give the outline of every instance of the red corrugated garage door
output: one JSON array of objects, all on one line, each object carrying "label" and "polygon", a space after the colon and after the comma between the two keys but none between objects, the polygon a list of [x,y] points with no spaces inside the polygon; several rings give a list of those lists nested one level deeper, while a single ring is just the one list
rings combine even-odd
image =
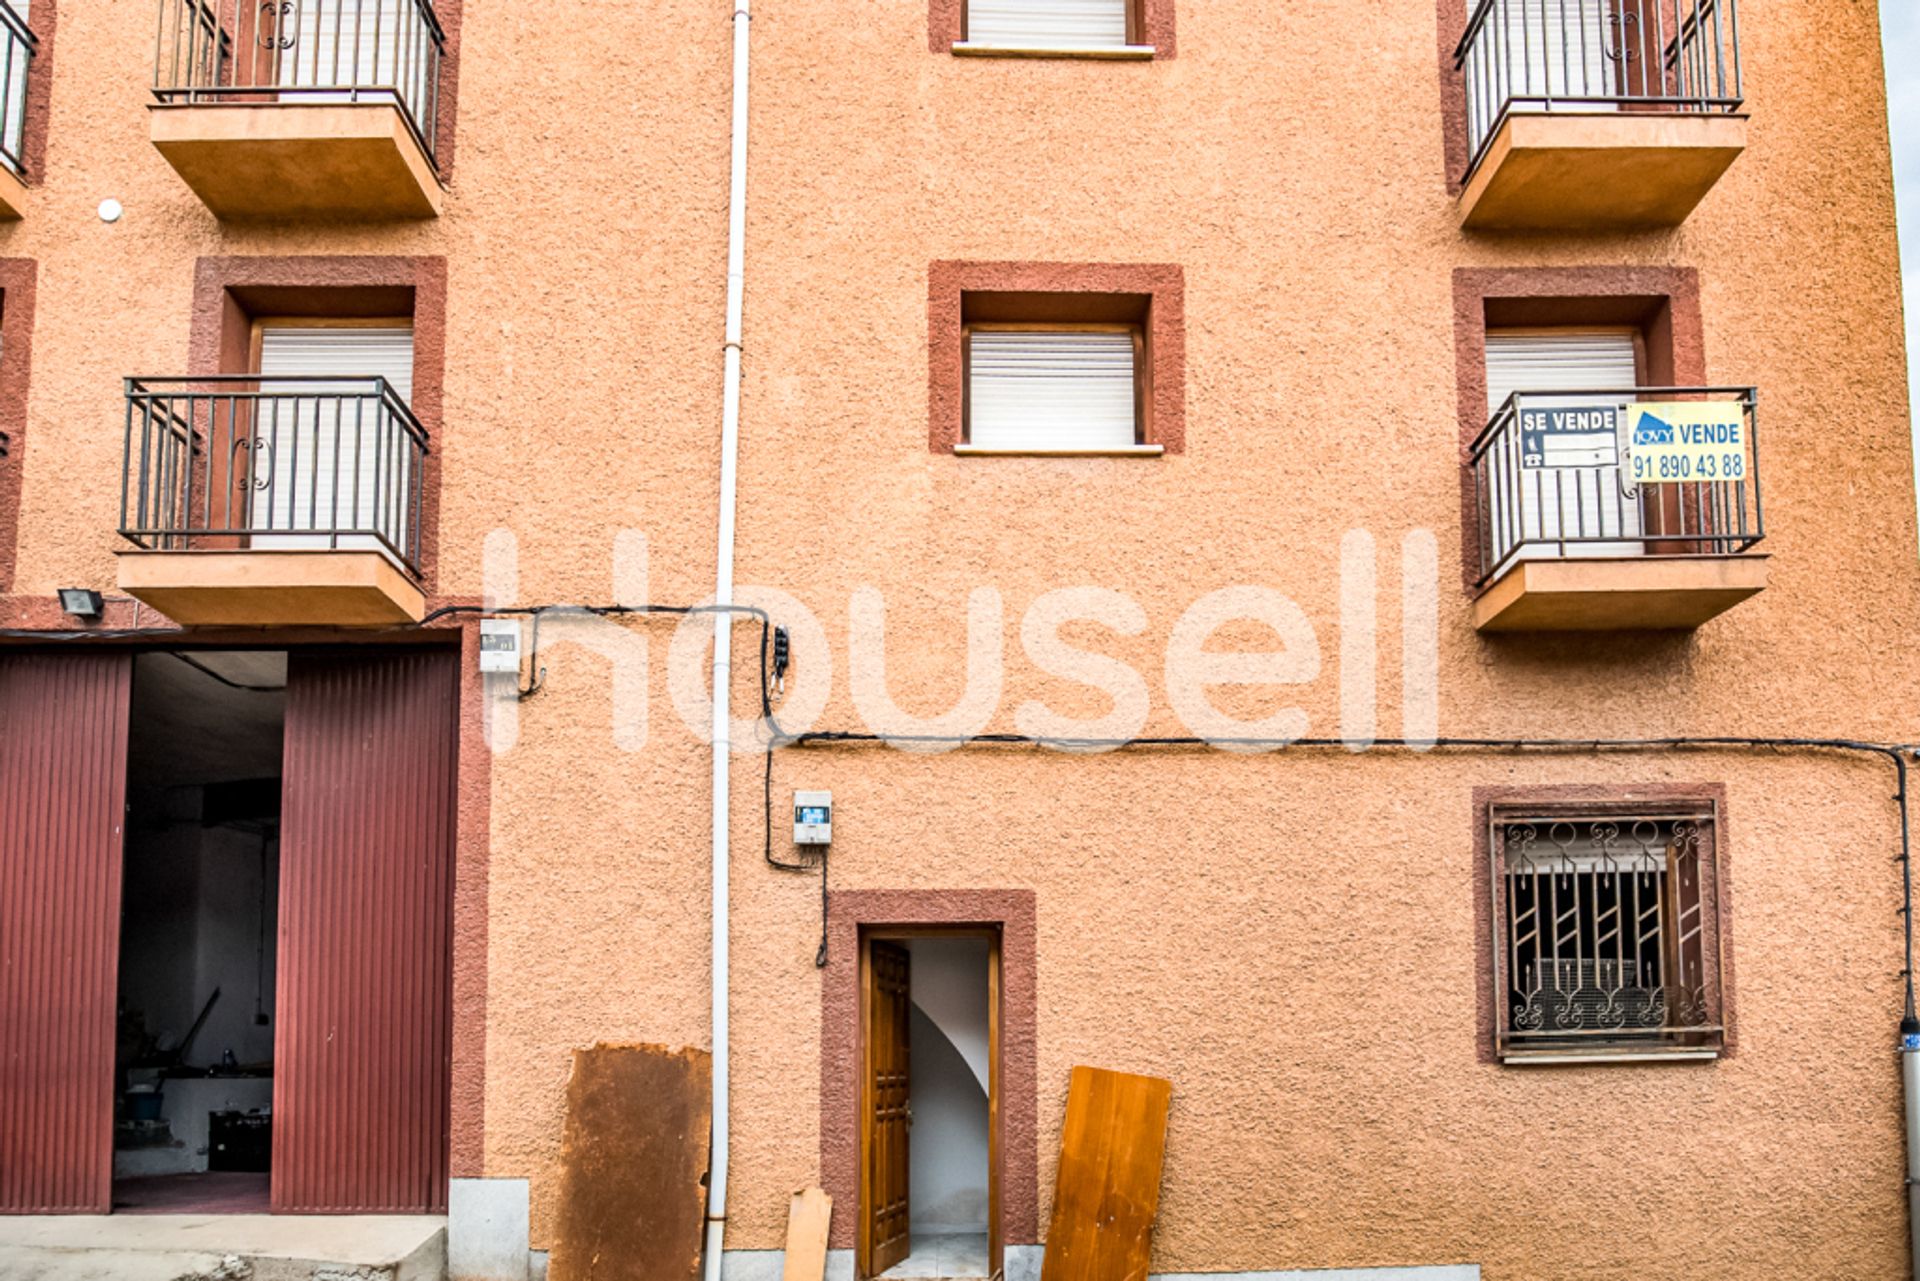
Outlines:
[{"label": "red corrugated garage door", "polygon": [[447,1196],[450,1014],[450,896],[455,824],[458,658],[451,650],[422,650],[403,654],[290,656],[286,712],[272,1206],[281,1212],[415,1212],[444,1210]]},{"label": "red corrugated garage door", "polygon": [[0,1213],[108,1212],[111,1197],[115,1019],[131,657],[125,653],[0,656]]}]

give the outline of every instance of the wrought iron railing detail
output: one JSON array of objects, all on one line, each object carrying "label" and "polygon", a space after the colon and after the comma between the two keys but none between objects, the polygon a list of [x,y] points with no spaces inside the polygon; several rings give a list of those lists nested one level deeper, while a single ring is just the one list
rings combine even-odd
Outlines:
[{"label": "wrought iron railing detail", "polygon": [[26,175],[25,150],[26,118],[28,106],[28,89],[32,62],[37,52],[38,42],[27,23],[7,0],[0,0],[0,162],[21,178]]},{"label": "wrought iron railing detail", "polygon": [[395,106],[430,160],[435,153],[441,67],[446,41],[431,0],[160,0],[156,39],[154,96],[163,103],[265,103],[384,102]]},{"label": "wrought iron railing detail", "polygon": [[1763,532],[1754,388],[1650,388],[1516,393],[1503,404],[1470,448],[1468,462],[1478,534],[1477,582],[1482,586],[1521,560],[1578,557],[1738,554],[1760,542]]},{"label": "wrought iron railing detail", "polygon": [[1501,1053],[1556,1053],[1712,1051],[1723,1042],[1717,872],[1714,863],[1714,815],[1710,811],[1569,817],[1495,812],[1493,890],[1498,909],[1494,963]]},{"label": "wrought iron railing detail", "polygon": [[1488,144],[1509,113],[1551,111],[1623,111],[1736,112],[1743,103],[1737,0],[1478,0],[1454,57],[1465,86],[1470,176],[1483,158]]},{"label": "wrought iron railing detail", "polygon": [[419,571],[427,434],[406,403],[384,378],[215,376],[193,379],[135,378],[126,382],[125,439],[120,534],[147,550],[276,549],[357,549],[381,551],[412,575]]}]

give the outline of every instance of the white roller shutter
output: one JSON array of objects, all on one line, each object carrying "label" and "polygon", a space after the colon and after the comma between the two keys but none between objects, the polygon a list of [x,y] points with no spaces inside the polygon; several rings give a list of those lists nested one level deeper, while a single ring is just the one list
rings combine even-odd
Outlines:
[{"label": "white roller shutter", "polygon": [[970,336],[969,444],[978,448],[1020,450],[1098,450],[1130,447],[1136,443],[1134,339],[1130,333],[976,331]]},{"label": "white roller shutter", "polygon": [[[396,90],[409,108],[425,109],[431,35],[414,7],[416,0],[307,0],[299,6],[294,44],[279,54],[278,83],[283,86],[346,87],[360,86]],[[286,94],[286,100],[306,102],[363,101],[394,102],[394,94],[359,92]]]},{"label": "white roller shutter", "polygon": [[1089,49],[1122,48],[1128,45],[1127,32],[1128,0],[967,0],[967,43],[1021,49]]},{"label": "white roller shutter", "polygon": [[[0,121],[6,147],[15,156],[22,156],[27,91],[30,62],[26,44],[9,30],[7,34],[7,65],[0,74],[4,77],[4,119]],[[20,26],[29,28],[30,0],[6,0],[20,21]]]},{"label": "white roller shutter", "polygon": [[[384,376],[404,403],[411,403],[413,360],[412,328],[270,328],[262,332],[259,389],[291,398],[263,403],[255,424],[256,435],[271,444],[270,487],[256,498],[255,529],[276,531],[251,536],[254,548],[328,547],[326,536],[288,531],[344,529],[381,530],[404,552],[409,512],[403,502],[396,513],[394,495],[407,493],[412,458],[397,423],[382,433],[383,412],[364,380]],[[367,534],[340,538],[341,547],[378,548],[378,540]],[[276,376],[330,376],[353,382],[274,382]],[[335,402],[303,399],[327,391],[354,393]]]},{"label": "white roller shutter", "polygon": [[[1613,36],[1612,11],[1619,0],[1503,0],[1496,63],[1511,87],[1509,97],[1518,99],[1615,97],[1621,92],[1608,51]],[[1603,104],[1593,104],[1592,109],[1608,109]]]},{"label": "white roller shutter", "polygon": [[[1547,100],[1618,96],[1623,91],[1615,76],[1615,62],[1607,53],[1613,30],[1608,13],[1617,0],[1498,0],[1498,9],[1489,15],[1468,64],[1474,76],[1484,78],[1486,94],[1470,93],[1471,135],[1476,140],[1485,136],[1507,101],[1513,101],[1520,111],[1539,111]],[[1575,110],[1609,111],[1618,109],[1611,103],[1580,103]],[[1646,85],[1634,86],[1644,94]]]},{"label": "white roller shutter", "polygon": [[[1621,494],[1622,474],[1618,465],[1601,467],[1551,467],[1518,471],[1522,508],[1518,532],[1508,523],[1500,527],[1526,540],[1547,540],[1564,536],[1618,536],[1624,541],[1591,543],[1568,548],[1569,556],[1635,556],[1645,549],[1636,539],[1643,527],[1638,502]],[[1630,390],[1639,386],[1633,336],[1625,333],[1505,335],[1488,334],[1486,360],[1490,419],[1514,392],[1537,392]],[[1555,396],[1548,403],[1573,407],[1618,405],[1620,396]],[[1595,448],[1614,450],[1616,441],[1604,435],[1561,442],[1560,447],[1579,454]],[[1550,558],[1560,555],[1558,547],[1536,543],[1518,551],[1521,558]],[[1504,474],[1494,498],[1503,504],[1509,501]]]}]

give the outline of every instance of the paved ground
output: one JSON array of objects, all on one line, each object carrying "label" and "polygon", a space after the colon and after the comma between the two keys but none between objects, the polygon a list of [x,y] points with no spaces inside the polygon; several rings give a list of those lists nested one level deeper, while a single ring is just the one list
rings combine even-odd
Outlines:
[{"label": "paved ground", "polygon": [[317,1281],[443,1281],[445,1270],[445,1218],[433,1216],[116,1215],[0,1217],[0,1277],[7,1281]]},{"label": "paved ground", "polygon": [[222,1172],[201,1172],[114,1180],[112,1193],[114,1214],[223,1215],[267,1214],[270,1204],[270,1176],[265,1173]]},{"label": "paved ground", "polygon": [[101,1250],[67,1252],[0,1246],[0,1276],[10,1281],[250,1281],[252,1267],[237,1258],[197,1254],[156,1254]]}]

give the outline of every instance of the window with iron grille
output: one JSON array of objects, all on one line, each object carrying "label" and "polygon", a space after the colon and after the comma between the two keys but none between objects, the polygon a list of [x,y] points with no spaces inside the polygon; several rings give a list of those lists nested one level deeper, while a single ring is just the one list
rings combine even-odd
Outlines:
[{"label": "window with iron grille", "polygon": [[1722,964],[1714,806],[1702,805],[1663,810],[1569,810],[1495,806],[1491,813],[1492,891],[1495,907],[1494,976],[1499,1054],[1506,1060],[1600,1056],[1713,1057],[1723,1049]]}]

